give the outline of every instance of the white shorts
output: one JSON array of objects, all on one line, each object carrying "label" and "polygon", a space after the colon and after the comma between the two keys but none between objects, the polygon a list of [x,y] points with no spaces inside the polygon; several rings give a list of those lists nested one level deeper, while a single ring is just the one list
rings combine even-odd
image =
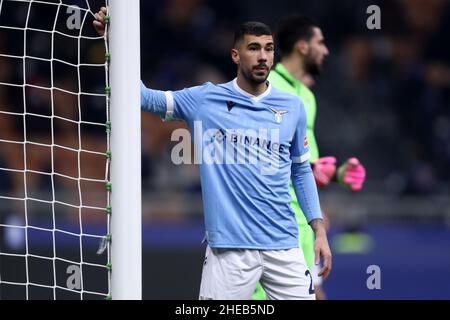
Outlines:
[{"label": "white shorts", "polygon": [[311,274],[306,265],[301,249],[297,248],[286,250],[257,250],[235,249],[215,249],[207,246],[202,275],[199,299],[204,300],[250,300],[259,280],[270,300],[315,300],[314,286]]}]

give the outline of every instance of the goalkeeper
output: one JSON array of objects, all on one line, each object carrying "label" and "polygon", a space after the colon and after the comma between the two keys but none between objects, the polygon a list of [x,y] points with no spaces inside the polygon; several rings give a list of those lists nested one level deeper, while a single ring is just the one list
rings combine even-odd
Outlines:
[{"label": "goalkeeper", "polygon": [[[356,158],[350,158],[336,170],[336,157],[325,157],[319,158],[319,152],[314,133],[314,126],[316,115],[316,103],[315,96],[303,82],[305,75],[318,75],[321,71],[323,62],[329,52],[324,42],[322,31],[314,21],[304,16],[291,16],[281,21],[276,37],[279,45],[281,60],[271,72],[268,79],[273,86],[279,89],[299,96],[304,103],[307,115],[307,134],[311,155],[310,160],[317,185],[321,188],[326,187],[331,181],[336,180],[341,184],[355,192],[361,190],[365,179],[365,169]],[[299,229],[299,243],[303,250],[306,262],[314,278],[317,300],[323,296],[320,289],[321,279],[318,275],[318,262],[314,260],[314,234],[307,222],[291,185],[292,207],[296,215]],[[259,284],[253,298],[258,300],[265,299],[265,293]]]}]

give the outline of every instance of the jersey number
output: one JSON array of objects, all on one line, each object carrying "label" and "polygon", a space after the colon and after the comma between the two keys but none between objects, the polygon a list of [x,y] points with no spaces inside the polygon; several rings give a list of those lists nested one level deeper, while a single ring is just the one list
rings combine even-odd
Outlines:
[{"label": "jersey number", "polygon": [[313,279],[311,274],[309,270],[306,270],[305,275],[310,277],[310,281],[309,294],[314,294],[315,292],[313,284]]}]

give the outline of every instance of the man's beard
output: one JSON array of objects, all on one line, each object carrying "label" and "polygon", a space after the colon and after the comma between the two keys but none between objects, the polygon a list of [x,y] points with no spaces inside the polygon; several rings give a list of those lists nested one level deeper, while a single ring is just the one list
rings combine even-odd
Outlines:
[{"label": "man's beard", "polygon": [[316,63],[311,59],[307,59],[305,62],[305,71],[309,74],[313,76],[318,75],[322,72],[322,66]]},{"label": "man's beard", "polygon": [[261,78],[262,77],[256,78],[253,73],[253,69],[249,70],[246,70],[242,69],[242,75],[251,83],[255,85],[258,85],[262,83],[266,82],[269,75],[269,68],[268,70],[265,77]]}]

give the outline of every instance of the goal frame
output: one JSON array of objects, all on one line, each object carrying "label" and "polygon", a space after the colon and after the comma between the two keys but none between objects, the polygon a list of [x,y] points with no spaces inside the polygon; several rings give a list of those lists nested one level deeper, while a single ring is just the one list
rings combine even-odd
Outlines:
[{"label": "goal frame", "polygon": [[110,66],[111,100],[111,148],[112,152],[111,167],[111,181],[112,185],[111,198],[112,213],[111,220],[112,241],[111,246],[111,295],[113,300],[142,300],[142,231],[141,158],[141,126],[140,93],[140,9],[139,0],[110,0],[109,11],[110,21],[108,33],[111,56]]}]

